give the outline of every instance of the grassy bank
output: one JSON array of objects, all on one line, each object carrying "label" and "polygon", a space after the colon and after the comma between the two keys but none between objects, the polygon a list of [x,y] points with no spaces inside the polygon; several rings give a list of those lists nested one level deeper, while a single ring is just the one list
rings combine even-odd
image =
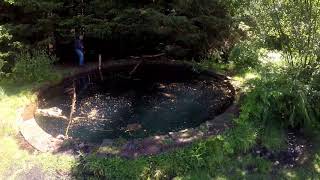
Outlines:
[{"label": "grassy bank", "polygon": [[[38,174],[45,174],[49,177],[55,177],[56,172],[69,173],[76,160],[72,157],[59,155],[36,153],[37,152],[32,153],[21,148],[19,140],[17,138],[19,132],[17,118],[18,113],[28,104],[36,100],[36,96],[34,90],[49,82],[23,84],[5,80],[0,81],[0,178],[11,179],[20,179],[26,175],[31,170],[35,168],[39,168],[41,172]],[[54,81],[50,83],[55,83],[59,81],[59,78]]]},{"label": "grassy bank", "polygon": [[[238,102],[242,107],[242,112],[239,118],[234,119],[234,126],[221,135],[197,142],[190,146],[185,148],[155,156],[143,157],[133,160],[116,157],[99,157],[94,154],[77,158],[65,155],[56,155],[44,153],[30,152],[21,148],[19,141],[16,137],[18,130],[16,119],[16,114],[18,109],[35,100],[35,96],[32,90],[49,82],[45,81],[38,83],[30,83],[22,85],[15,82],[1,82],[0,109],[1,126],[0,147],[0,177],[8,179],[20,179],[32,175],[36,177],[51,179],[66,179],[70,178],[83,179],[174,179],[275,179],[311,179],[320,177],[320,148],[316,146],[317,138],[312,138],[308,139],[309,143],[315,145],[307,151],[305,161],[293,168],[281,167],[275,166],[272,160],[252,154],[252,148],[258,145],[263,146],[275,151],[280,151],[287,148],[286,136],[285,135],[286,129],[273,126],[266,128],[264,124],[257,120],[249,118],[252,111],[255,105],[250,94],[253,90],[253,86],[252,82],[260,79],[262,75],[255,68],[250,70],[233,74],[232,81],[242,95],[238,98]],[[226,66],[219,71],[231,72]],[[69,72],[68,70],[63,69],[58,73]],[[218,64],[214,67],[219,68]]]}]

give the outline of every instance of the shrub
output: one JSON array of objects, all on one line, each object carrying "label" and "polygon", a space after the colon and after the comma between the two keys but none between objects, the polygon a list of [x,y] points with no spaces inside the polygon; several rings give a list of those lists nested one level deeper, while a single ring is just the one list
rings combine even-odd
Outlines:
[{"label": "shrub", "polygon": [[281,127],[274,124],[269,124],[269,126],[264,129],[265,130],[260,133],[261,136],[260,137],[261,145],[269,149],[270,150],[279,152],[280,151],[286,148],[287,148],[286,139],[286,135],[285,130]]},{"label": "shrub", "polygon": [[[266,68],[262,74],[260,79],[252,81],[252,87],[255,87],[247,96],[242,106],[242,111],[241,118],[247,119],[262,123],[262,126],[267,127],[268,124],[277,123],[284,127],[310,127],[314,128],[319,126],[320,114],[318,108],[319,106],[320,90],[317,86],[312,86],[306,77],[300,79],[292,75],[292,74],[296,73],[291,70],[280,68],[276,69],[274,67],[270,68]],[[315,75],[310,79],[315,79],[319,75]]]},{"label": "shrub", "polygon": [[229,61],[234,64],[236,70],[240,71],[252,68],[256,68],[259,64],[260,48],[256,42],[244,41],[239,43],[231,50],[229,57]]},{"label": "shrub", "polygon": [[[248,18],[242,18],[243,23],[250,26],[246,30],[249,40],[241,42],[235,46],[230,55],[229,60],[235,64],[237,69],[241,69],[251,67],[256,68],[257,64],[259,70],[262,71],[261,78],[252,82],[250,87],[254,87],[247,96],[242,106],[242,110],[241,119],[250,120],[257,122],[263,130],[270,128],[270,124],[274,124],[286,127],[318,128],[320,116],[319,105],[320,100],[319,73],[319,32],[320,26],[316,23],[319,18],[320,6],[318,0],[310,1],[275,1],[263,0],[261,1],[247,1],[243,4],[245,9],[241,15]],[[259,61],[260,51],[259,47],[274,50],[280,50],[282,63],[281,68],[277,67],[270,67],[269,64],[264,64]],[[274,138],[275,142],[269,143],[270,147],[282,143]]]},{"label": "shrub", "polygon": [[56,78],[56,74],[54,74],[52,66],[53,64],[57,59],[53,56],[49,56],[46,52],[39,50],[35,50],[30,53],[31,52],[23,52],[17,55],[16,60],[16,62],[13,69],[13,76],[16,80],[20,81],[35,82],[42,82],[46,80],[51,80],[55,78]]}]

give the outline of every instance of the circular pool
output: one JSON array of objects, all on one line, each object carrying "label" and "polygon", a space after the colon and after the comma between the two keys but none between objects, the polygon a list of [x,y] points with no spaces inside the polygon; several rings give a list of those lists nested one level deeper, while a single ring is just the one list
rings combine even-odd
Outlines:
[{"label": "circular pool", "polygon": [[[38,112],[35,118],[39,126],[49,134],[55,137],[61,134],[65,134],[68,128],[68,136],[81,141],[93,143],[100,143],[105,139],[110,139],[123,138],[127,140],[165,134],[169,132],[178,131],[188,128],[197,127],[202,123],[213,118],[223,112],[233,101],[234,91],[229,82],[219,75],[202,71],[197,71],[191,66],[181,65],[151,64],[143,63],[136,70],[134,65],[128,65],[106,68],[101,71],[92,71],[80,74],[71,78],[65,79],[61,84],[48,88],[40,92],[39,99]],[[73,102],[74,110],[70,116]]]}]

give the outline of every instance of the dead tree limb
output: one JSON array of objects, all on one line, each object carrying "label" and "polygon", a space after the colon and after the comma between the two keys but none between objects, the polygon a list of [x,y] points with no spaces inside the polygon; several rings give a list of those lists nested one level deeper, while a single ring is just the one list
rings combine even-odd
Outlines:
[{"label": "dead tree limb", "polygon": [[132,70],[132,71],[129,73],[130,77],[135,73],[138,68],[143,62],[145,60],[140,60]]},{"label": "dead tree limb", "polygon": [[69,116],[69,122],[67,127],[66,130],[65,136],[68,137],[69,130],[73,120],[73,115],[75,111],[76,101],[76,90],[75,81],[73,81],[72,94],[72,99],[71,110]]}]

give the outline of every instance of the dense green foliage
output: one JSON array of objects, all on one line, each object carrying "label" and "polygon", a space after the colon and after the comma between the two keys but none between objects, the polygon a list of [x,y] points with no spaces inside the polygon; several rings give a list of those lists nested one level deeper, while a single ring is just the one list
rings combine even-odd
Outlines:
[{"label": "dense green foliage", "polygon": [[257,120],[266,125],[274,123],[280,123],[284,127],[312,127],[310,126],[318,127],[319,125],[319,93],[319,89],[311,85],[305,84],[290,77],[289,72],[285,70],[278,70],[276,73],[269,69],[269,72],[263,73],[261,79],[255,81],[254,83],[255,89],[250,93],[249,93],[244,107],[250,112],[247,117],[253,120]]},{"label": "dense green foliage", "polygon": [[218,0],[189,0],[185,1],[179,0],[163,0],[151,1],[151,0],[135,2],[128,0],[114,1],[110,0],[106,1],[96,0],[92,1],[84,0],[67,1],[61,0],[52,1],[52,0],[33,1],[26,0],[0,1],[1,8],[0,11],[0,23],[8,32],[12,37],[11,42],[19,41],[24,45],[33,47],[35,46],[47,49],[49,44],[54,45],[55,53],[64,61],[72,59],[73,51],[73,41],[76,35],[85,34],[85,40],[86,56],[89,58],[95,58],[99,52],[105,57],[116,56],[122,56],[147,54],[166,53],[171,56],[182,58],[203,56],[216,49],[227,51],[232,42],[228,43],[232,24],[232,20],[226,5]]},{"label": "dense green foliage", "polygon": [[[318,43],[320,39],[319,33],[320,27],[317,22],[319,19],[320,1],[276,1],[263,0],[247,2],[252,6],[247,6],[243,14],[246,18],[240,25],[247,33],[247,40],[234,48],[230,56],[230,60],[236,64],[241,64],[246,67],[256,67],[260,73],[260,78],[252,82],[251,86],[254,87],[248,95],[243,106],[243,116],[248,119],[261,122],[263,127],[276,123],[284,127],[312,127],[318,130],[320,117],[319,108],[319,67],[319,48]],[[273,57],[276,53],[277,58]]]},{"label": "dense green foliage", "polygon": [[54,62],[58,60],[53,56],[49,56],[46,52],[37,50],[35,50],[30,53],[26,52],[22,52],[16,56],[16,62],[13,68],[12,73],[13,78],[18,81],[31,82],[39,82],[43,81],[54,80],[51,78],[55,78],[56,74],[54,74],[52,67]]}]

